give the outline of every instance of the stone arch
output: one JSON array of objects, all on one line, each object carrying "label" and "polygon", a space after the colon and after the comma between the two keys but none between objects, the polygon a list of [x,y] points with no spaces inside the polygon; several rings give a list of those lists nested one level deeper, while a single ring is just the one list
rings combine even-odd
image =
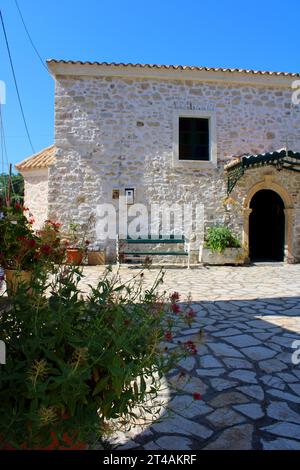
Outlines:
[{"label": "stone arch", "polygon": [[251,211],[250,204],[253,197],[259,190],[271,190],[277,193],[281,198],[284,204],[285,222],[285,235],[284,258],[285,262],[294,262],[295,258],[293,254],[293,234],[294,212],[294,207],[292,199],[290,195],[285,188],[284,188],[278,183],[273,180],[273,175],[265,175],[263,180],[251,187],[243,203],[243,244],[246,259],[249,260],[249,218]]}]

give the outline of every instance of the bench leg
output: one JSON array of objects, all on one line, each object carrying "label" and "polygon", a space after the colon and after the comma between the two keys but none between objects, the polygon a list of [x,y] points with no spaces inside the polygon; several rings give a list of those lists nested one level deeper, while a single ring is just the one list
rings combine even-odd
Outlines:
[{"label": "bench leg", "polygon": [[190,244],[189,242],[187,247],[188,251],[188,262],[187,269],[190,269]]},{"label": "bench leg", "polygon": [[120,265],[120,250],[119,252],[120,248],[119,241],[119,237],[117,234],[116,241],[116,262],[118,269]]}]

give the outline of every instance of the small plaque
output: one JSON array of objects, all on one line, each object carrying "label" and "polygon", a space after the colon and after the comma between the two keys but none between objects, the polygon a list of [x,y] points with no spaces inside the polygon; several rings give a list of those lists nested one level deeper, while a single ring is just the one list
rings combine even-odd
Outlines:
[{"label": "small plaque", "polygon": [[134,204],[134,188],[125,188],[125,194],[126,200],[126,204]]},{"label": "small plaque", "polygon": [[112,192],[112,199],[114,200],[119,199],[120,192],[119,189],[113,189]]}]

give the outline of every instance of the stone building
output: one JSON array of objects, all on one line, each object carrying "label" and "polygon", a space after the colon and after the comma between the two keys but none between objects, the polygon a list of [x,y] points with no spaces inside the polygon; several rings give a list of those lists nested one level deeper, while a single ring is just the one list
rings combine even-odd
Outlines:
[{"label": "stone building", "polygon": [[[100,204],[111,204],[117,208],[121,196],[133,197],[136,204],[178,205],[201,203],[204,208],[204,229],[193,233],[191,248],[196,262],[206,226],[227,224],[238,237],[245,251],[245,257],[296,262],[300,260],[300,153],[300,107],[297,103],[297,80],[300,74],[278,72],[260,72],[249,70],[170,66],[96,63],[48,60],[48,68],[55,81],[55,144],[16,166],[25,178],[25,202],[34,214],[38,226],[47,218],[54,218],[66,224],[70,221],[84,224]],[[97,231],[92,227],[90,235],[94,244],[105,247],[109,259],[115,259],[115,240],[97,240]]]}]

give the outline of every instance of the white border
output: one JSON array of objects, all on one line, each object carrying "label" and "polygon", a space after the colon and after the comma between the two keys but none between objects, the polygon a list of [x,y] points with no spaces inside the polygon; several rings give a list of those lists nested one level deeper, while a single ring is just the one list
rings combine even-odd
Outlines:
[{"label": "white border", "polygon": [[[214,111],[204,110],[206,111],[198,110],[175,110],[173,117],[173,166],[175,167],[192,168],[196,169],[213,168],[217,166],[217,143],[216,120],[216,114]],[[209,121],[209,161],[199,160],[179,160],[179,117],[184,117],[207,118]]]}]

